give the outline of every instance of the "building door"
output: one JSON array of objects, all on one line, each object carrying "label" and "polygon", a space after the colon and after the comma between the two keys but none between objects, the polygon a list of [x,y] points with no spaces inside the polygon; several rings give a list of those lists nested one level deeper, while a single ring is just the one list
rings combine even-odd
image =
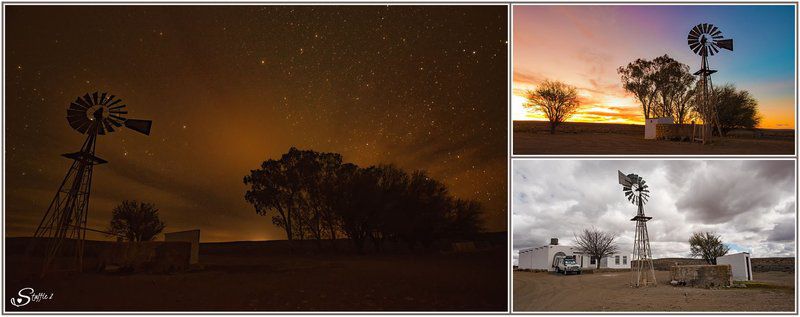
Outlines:
[{"label": "building door", "polygon": [[746,268],[747,272],[746,273],[748,282],[752,280],[751,273],[751,262],[749,257],[745,256]]}]

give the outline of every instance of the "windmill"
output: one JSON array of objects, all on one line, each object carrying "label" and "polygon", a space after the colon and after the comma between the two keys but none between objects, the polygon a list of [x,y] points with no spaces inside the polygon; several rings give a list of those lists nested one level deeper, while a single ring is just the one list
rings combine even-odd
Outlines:
[{"label": "windmill", "polygon": [[699,77],[696,89],[696,96],[699,96],[698,101],[699,111],[703,124],[701,135],[701,139],[704,145],[710,139],[712,132],[712,126],[716,123],[719,135],[722,135],[716,108],[713,101],[713,86],[711,80],[710,75],[718,71],[709,68],[708,61],[708,57],[718,53],[722,49],[733,51],[733,39],[724,39],[721,32],[716,26],[706,23],[702,23],[693,27],[688,34],[687,41],[690,49],[695,53],[701,56],[701,68],[693,74]]},{"label": "windmill", "polygon": [[[42,276],[53,267],[54,261],[64,253],[75,256],[74,261],[75,269],[80,271],[82,267],[83,247],[85,236],[92,176],[94,165],[108,162],[94,155],[98,135],[105,135],[123,127],[122,126],[149,136],[151,125],[151,120],[125,119],[124,115],[128,113],[121,99],[109,94],[95,92],[78,98],[68,106],[66,118],[72,128],[82,134],[87,134],[86,139],[78,152],[62,154],[67,158],[73,160],[71,166],[43,217],[34,235],[34,241],[45,240],[46,245],[42,270]],[[74,250],[64,245],[68,240],[74,242]]]},{"label": "windmill", "polygon": [[631,263],[635,263],[632,268],[632,286],[647,286],[648,284],[657,285],[653,265],[648,232],[646,222],[653,218],[645,216],[644,210],[644,206],[649,198],[649,191],[648,186],[641,176],[634,174],[630,174],[626,175],[619,171],[618,172],[619,183],[623,186],[623,193],[628,200],[638,208],[637,215],[630,220],[636,222],[636,228],[634,240],[633,255]]}]

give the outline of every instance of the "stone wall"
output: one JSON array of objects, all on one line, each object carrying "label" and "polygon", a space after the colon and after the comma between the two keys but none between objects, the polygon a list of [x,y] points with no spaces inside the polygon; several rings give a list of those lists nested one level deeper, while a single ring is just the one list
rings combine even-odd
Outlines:
[{"label": "stone wall", "polygon": [[[179,271],[188,269],[191,252],[191,244],[187,242],[163,242],[159,241],[143,242],[122,242],[88,240],[84,242],[83,270],[86,272],[95,271],[149,272],[154,273],[161,273]],[[38,270],[49,240],[45,238],[26,238],[6,238],[6,255],[24,259],[30,263],[33,269]],[[62,245],[53,266],[60,267],[73,267],[76,240],[66,239]]]},{"label": "stone wall", "polygon": [[180,241],[152,241],[148,242],[124,242],[114,243],[100,252],[96,268],[108,270],[115,267],[117,271],[137,272],[144,272],[163,273],[188,270],[190,265],[191,251],[191,243]]},{"label": "stone wall", "polygon": [[786,272],[794,272],[795,268],[795,259],[792,257],[773,257],[769,258],[751,258],[752,270],[755,272],[779,271]]},{"label": "stone wall", "polygon": [[670,268],[670,273],[671,283],[675,285],[710,288],[713,287],[727,287],[732,285],[732,274],[730,265],[684,265],[680,266],[674,266]]},{"label": "stone wall", "polygon": [[679,141],[683,141],[690,140],[692,136],[693,130],[693,124],[656,124],[656,139],[672,140]]}]

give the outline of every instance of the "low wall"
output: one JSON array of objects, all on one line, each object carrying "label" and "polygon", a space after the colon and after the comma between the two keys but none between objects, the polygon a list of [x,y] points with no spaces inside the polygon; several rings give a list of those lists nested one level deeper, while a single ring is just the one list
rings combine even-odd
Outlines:
[{"label": "low wall", "polygon": [[693,131],[693,124],[656,124],[656,139],[671,140],[682,141],[691,139]]},{"label": "low wall", "polygon": [[[164,242],[160,241],[142,242],[121,242],[86,240],[84,244],[83,263],[83,270],[87,272],[108,270],[113,268],[126,272],[142,272],[161,273],[185,270],[189,268],[189,263],[191,252],[191,243],[185,242]],[[32,270],[38,271],[49,241],[45,238],[6,238],[6,257],[24,260]],[[57,256],[54,266],[59,267],[74,267],[74,256],[76,240],[67,239],[63,243]]]},{"label": "low wall", "polygon": [[709,288],[714,287],[727,287],[732,285],[732,275],[730,265],[686,265],[682,266],[674,266],[670,268],[670,272],[671,284],[678,285]]},{"label": "low wall", "polygon": [[106,269],[114,266],[118,267],[120,271],[137,272],[147,272],[162,273],[189,270],[191,254],[191,243],[180,241],[152,241],[150,242],[126,242],[114,243],[103,251],[98,258],[97,269]]},{"label": "low wall", "polygon": [[769,258],[751,258],[752,271],[757,272],[781,271],[784,272],[794,272],[795,268],[795,259],[792,257],[773,257]]}]

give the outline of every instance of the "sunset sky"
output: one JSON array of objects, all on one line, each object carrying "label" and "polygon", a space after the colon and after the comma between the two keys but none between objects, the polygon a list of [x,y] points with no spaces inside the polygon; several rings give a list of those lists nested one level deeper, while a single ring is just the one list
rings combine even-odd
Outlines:
[{"label": "sunset sky", "polygon": [[[200,228],[202,241],[285,239],[284,232],[246,202],[243,177],[267,159],[278,158],[291,147],[341,153],[344,160],[366,167],[375,164],[394,164],[408,171],[422,169],[448,186],[454,196],[481,201],[485,208],[484,218],[487,231],[505,231],[507,222],[507,6],[6,6],[6,159],[6,236],[31,236],[71,163],[60,154],[77,151],[85,137],[69,127],[65,113],[70,102],[88,92],[107,91],[122,98],[130,112],[126,117],[154,120],[150,137],[126,129],[99,137],[96,155],[110,162],[95,167],[89,210],[89,228],[107,229],[113,207],[125,199],[137,199],[156,204],[169,232]],[[104,237],[89,233],[92,239]]]},{"label": "sunset sky", "polygon": [[724,51],[710,58],[710,67],[719,71],[712,78],[714,85],[730,83],[751,93],[758,102],[762,118],[761,128],[794,129],[794,6],[769,6],[761,5],[739,6],[707,6],[703,5],[679,6],[637,5],[597,6],[565,5],[518,5],[513,7],[513,61],[514,65],[512,115],[514,120],[543,120],[541,114],[528,112],[523,106],[523,92],[546,79],[562,81],[577,87],[584,102],[582,108],[568,121],[623,123],[643,123],[641,105],[623,89],[616,69],[638,58],[650,59],[666,54],[691,67],[691,73],[699,69],[700,57],[689,50],[686,40],[687,33],[694,25],[705,22],[719,27],[725,37],[734,39],[734,52]]}]

